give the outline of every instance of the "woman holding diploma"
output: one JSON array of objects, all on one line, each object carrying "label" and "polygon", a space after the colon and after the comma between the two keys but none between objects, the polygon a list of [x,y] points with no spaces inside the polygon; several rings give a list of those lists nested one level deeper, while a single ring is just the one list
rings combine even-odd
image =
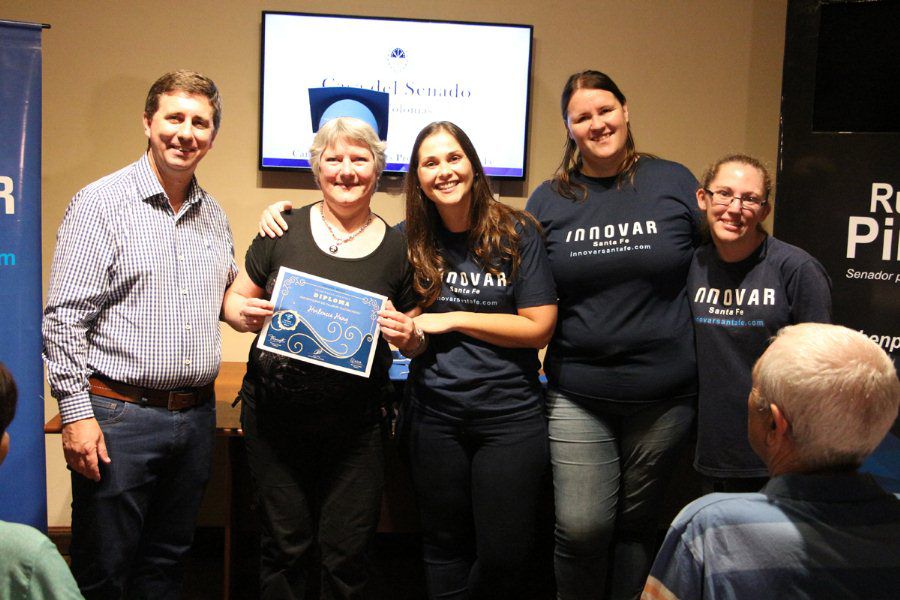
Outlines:
[{"label": "woman holding diploma", "polygon": [[556,320],[556,292],[538,226],[528,215],[495,201],[476,151],[466,134],[451,122],[435,122],[423,129],[415,141],[405,185],[407,236],[416,292],[423,312],[412,320],[401,312],[386,310],[379,321],[384,335],[393,343],[401,344],[413,327],[427,336],[413,360],[407,385],[410,463],[421,516],[427,582],[430,598],[522,598],[523,572],[533,546],[536,505],[547,462],[547,442],[537,350],[547,344]]},{"label": "woman holding diploma", "polygon": [[[382,404],[390,388],[388,373],[392,357],[387,343],[380,338],[369,378],[330,369],[252,347],[241,392],[242,421],[251,473],[258,493],[261,522],[261,598],[303,598],[310,576],[320,577],[321,598],[360,598],[367,582],[367,548],[376,530],[383,485]],[[403,236],[370,211],[370,202],[385,162],[384,145],[369,125],[354,118],[337,118],[320,127],[311,147],[312,170],[324,199],[284,215],[288,228],[280,238],[256,237],[247,252],[245,268],[226,293],[223,310],[226,321],[238,331],[258,331],[274,310],[270,295],[281,266],[389,297],[400,311],[414,307]],[[421,341],[411,331],[395,333],[393,342],[411,352]],[[320,570],[311,563],[317,554],[322,558]]]},{"label": "woman holding diploma", "polygon": [[[451,122],[435,122],[422,129],[414,144],[405,186],[408,251],[420,308],[408,313],[388,309],[381,312],[382,335],[413,359],[406,387],[408,403],[404,418],[409,431],[410,462],[421,518],[429,598],[452,599],[474,598],[515,599],[523,597],[523,572],[533,546],[537,502],[547,463],[547,437],[537,351],[547,343],[556,321],[556,293],[538,225],[530,216],[494,200],[477,152],[466,134]],[[277,236],[284,232],[284,203],[275,203],[262,214],[259,234]]]}]

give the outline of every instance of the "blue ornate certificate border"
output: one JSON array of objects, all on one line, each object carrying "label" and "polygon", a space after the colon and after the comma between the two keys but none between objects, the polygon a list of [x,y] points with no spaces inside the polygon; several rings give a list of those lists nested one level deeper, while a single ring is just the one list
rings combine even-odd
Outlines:
[{"label": "blue ornate certificate border", "polygon": [[377,316],[387,298],[383,296],[281,266],[272,295],[275,313],[267,322],[260,335],[257,344],[258,348],[299,360],[364,377],[369,377],[380,331]]}]

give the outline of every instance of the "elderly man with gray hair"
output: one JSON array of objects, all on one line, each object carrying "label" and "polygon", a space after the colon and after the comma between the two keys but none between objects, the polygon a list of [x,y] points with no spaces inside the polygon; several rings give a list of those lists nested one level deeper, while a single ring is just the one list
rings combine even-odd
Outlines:
[{"label": "elderly man with gray hair", "polygon": [[641,599],[800,598],[895,598],[900,585],[900,499],[882,490],[871,477],[857,472],[857,468],[879,444],[897,418],[900,388],[894,365],[884,351],[862,334],[840,326],[807,323],[783,328],[753,368],[753,386],[749,399],[748,433],[751,446],[766,464],[772,480],[757,494],[710,494],[688,505],[674,520],[652,569]]}]

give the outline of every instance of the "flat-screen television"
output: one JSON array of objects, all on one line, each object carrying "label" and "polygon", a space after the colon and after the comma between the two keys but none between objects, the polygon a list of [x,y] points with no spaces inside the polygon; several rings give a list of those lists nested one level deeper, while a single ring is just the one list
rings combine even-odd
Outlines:
[{"label": "flat-screen television", "polygon": [[387,172],[399,173],[408,170],[409,154],[418,131],[432,121],[453,121],[471,137],[488,176],[523,180],[525,176],[530,98],[532,26],[278,12],[262,12],[261,110],[259,167],[264,170],[309,169],[309,151],[313,136],[309,90],[314,88],[355,87],[389,94],[389,124],[387,128]]}]

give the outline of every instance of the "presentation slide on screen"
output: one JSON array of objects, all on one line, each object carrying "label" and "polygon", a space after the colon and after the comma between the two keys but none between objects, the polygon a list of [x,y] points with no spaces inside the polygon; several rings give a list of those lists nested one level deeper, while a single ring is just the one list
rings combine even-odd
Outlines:
[{"label": "presentation slide on screen", "polygon": [[471,138],[488,174],[511,177],[523,176],[531,30],[527,28],[449,23],[265,14],[264,31],[263,109],[261,161],[263,167],[308,167],[309,149],[313,137],[308,88],[344,86],[376,90],[390,94],[390,112],[387,145],[388,170],[405,170],[414,138],[423,126],[435,120],[450,120],[464,129]]}]

